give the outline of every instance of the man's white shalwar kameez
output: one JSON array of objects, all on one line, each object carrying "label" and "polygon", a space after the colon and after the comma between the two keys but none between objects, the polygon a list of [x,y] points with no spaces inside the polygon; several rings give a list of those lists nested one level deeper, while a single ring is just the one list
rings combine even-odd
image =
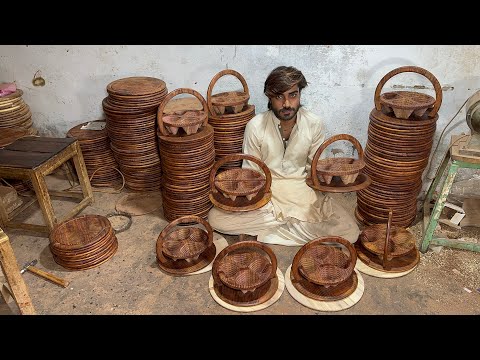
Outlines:
[{"label": "man's white shalwar kameez", "polygon": [[[358,239],[359,229],[352,216],[348,213],[328,195],[310,188],[305,181],[310,172],[310,166],[315,152],[325,139],[322,119],[302,107],[297,112],[297,121],[290,135],[286,148],[279,129],[280,121],[271,110],[257,115],[249,121],[245,129],[243,153],[252,155],[262,160],[272,172],[272,200],[260,209],[247,212],[229,212],[215,207],[210,210],[208,220],[211,226],[219,232],[232,235],[241,234],[258,235],[257,240],[265,243],[292,246],[298,246],[321,236],[332,235],[341,236],[353,243]],[[244,161],[243,167],[249,167],[262,172],[258,165],[250,161]]]}]

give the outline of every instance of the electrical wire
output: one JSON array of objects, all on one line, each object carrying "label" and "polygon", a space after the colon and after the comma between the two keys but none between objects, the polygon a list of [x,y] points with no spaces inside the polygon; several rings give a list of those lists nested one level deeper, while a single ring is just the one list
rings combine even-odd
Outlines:
[{"label": "electrical wire", "polygon": [[[467,102],[469,100],[470,96],[469,96],[461,106],[456,113],[449,121],[445,126],[440,135],[439,139],[435,148],[432,155],[430,163],[428,169],[425,173],[428,180],[433,180],[433,178],[428,177],[429,172],[430,172],[433,161],[436,151],[437,151],[445,132],[448,127],[460,112]],[[448,152],[453,144],[457,142],[457,141],[461,139],[459,138],[447,148],[446,152]],[[464,137],[463,135],[462,138]]]}]

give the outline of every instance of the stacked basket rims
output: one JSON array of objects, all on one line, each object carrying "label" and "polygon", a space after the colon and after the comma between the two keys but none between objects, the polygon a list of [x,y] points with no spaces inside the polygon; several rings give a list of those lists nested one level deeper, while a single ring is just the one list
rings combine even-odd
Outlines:
[{"label": "stacked basket rims", "polygon": [[[209,124],[213,126],[214,130],[214,142],[217,161],[225,156],[242,152],[243,140],[245,128],[248,121],[255,116],[255,106],[247,104],[250,97],[247,83],[241,74],[233,70],[226,69],[216,74],[211,81],[207,93],[207,100],[209,112]],[[240,81],[243,87],[243,91],[236,91],[224,92],[212,95],[213,88],[219,79],[226,75],[233,75]],[[241,161],[227,163],[222,167],[226,168],[241,167]]]},{"label": "stacked basket rims", "polygon": [[[89,124],[87,122],[74,127],[67,132],[67,137],[76,138],[79,142],[90,181],[93,186],[101,186],[112,187],[121,183],[121,176],[117,169],[118,166],[110,146],[110,141],[106,129],[94,130],[82,129],[83,126]],[[105,124],[105,120],[98,120],[93,123]]]},{"label": "stacked basket rims", "polygon": [[26,130],[29,135],[37,135],[37,130],[32,128],[32,115],[29,107],[22,98],[23,91],[18,88],[15,92],[0,98],[0,131],[10,128],[17,129]]},{"label": "stacked basket rims", "polygon": [[[212,205],[209,198],[209,175],[215,160],[215,152],[213,140],[213,128],[208,124],[207,105],[202,95],[193,89],[180,88],[169,93],[159,107],[157,116],[158,126],[158,143],[162,164],[163,181],[162,192],[162,204],[166,220],[171,221],[183,216],[194,215],[202,218],[206,217]],[[164,110],[169,101],[176,96],[182,94],[189,94],[195,96],[202,105],[202,110],[196,110],[177,108],[173,113],[165,114]]]},{"label": "stacked basket rims", "polygon": [[159,79],[150,77],[130,77],[114,81],[107,86],[108,97],[104,99],[102,103],[107,122],[106,128],[111,141],[110,147],[125,179],[126,186],[132,190],[141,191],[158,191],[161,186],[161,168],[156,139],[156,116],[158,107],[167,94],[167,90],[165,82]]},{"label": "stacked basket rims", "polygon": [[[357,219],[367,225],[386,223],[388,219],[389,209],[393,210],[393,224],[405,227],[409,226],[416,217],[417,207],[417,197],[422,187],[422,174],[428,163],[438,118],[438,113],[442,100],[442,89],[437,79],[428,71],[419,67],[407,66],[392,70],[381,79],[375,91],[375,108],[371,111],[368,132],[368,139],[364,154],[365,166],[363,172],[371,177],[372,181],[371,185],[365,189],[357,192],[357,207],[355,213]],[[384,84],[393,76],[405,72],[413,72],[425,76],[433,85],[436,94],[435,98],[425,94],[406,91],[397,91],[380,94]]]},{"label": "stacked basket rims", "polygon": [[95,267],[105,262],[113,256],[118,248],[118,242],[114,231],[108,218],[98,215],[84,215],[63,222],[55,227],[50,234],[50,249],[53,255],[55,262],[67,269],[72,270],[83,270]]}]

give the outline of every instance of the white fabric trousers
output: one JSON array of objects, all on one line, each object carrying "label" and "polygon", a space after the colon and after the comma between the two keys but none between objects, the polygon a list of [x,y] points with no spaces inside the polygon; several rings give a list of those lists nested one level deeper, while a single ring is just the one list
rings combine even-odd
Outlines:
[{"label": "white fabric trousers", "polygon": [[273,205],[270,200],[266,205],[259,209],[246,212],[230,212],[215,207],[211,209],[208,215],[208,222],[218,232],[230,235],[248,234],[253,236],[257,235],[257,240],[264,243],[291,246],[301,246],[310,241],[322,236],[340,236],[353,243],[357,240],[359,233],[359,229],[352,216],[347,213],[341,206],[332,201],[333,211],[329,217],[323,221],[315,223],[311,222],[304,222],[294,218],[290,217],[283,221],[277,220]]}]

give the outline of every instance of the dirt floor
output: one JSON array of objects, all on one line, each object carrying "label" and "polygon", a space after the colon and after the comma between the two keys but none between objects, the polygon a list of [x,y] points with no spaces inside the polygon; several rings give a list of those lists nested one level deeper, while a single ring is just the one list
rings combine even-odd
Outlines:
[{"label": "dirt floor", "polygon": [[[70,272],[55,262],[50,251],[48,238],[21,230],[4,229],[12,244],[19,266],[34,259],[38,259],[37,267],[70,281],[68,288],[62,288],[28,272],[22,274],[37,314],[146,314],[192,314],[199,315],[216,314],[220,315],[241,314],[222,307],[213,299],[208,289],[211,272],[198,275],[178,277],[167,275],[157,267],[155,247],[158,236],[167,223],[160,208],[152,213],[133,217],[131,228],[117,235],[119,245],[118,250],[110,260],[93,269]],[[250,314],[304,315],[336,314],[340,315],[365,314],[480,314],[480,253],[436,247],[420,255],[420,263],[414,271],[402,277],[391,279],[384,279],[362,274],[365,285],[364,293],[360,300],[350,308],[336,312],[312,310],[298,303],[285,289],[278,301],[267,308]],[[130,191],[124,189],[121,193],[113,194],[101,192],[94,192],[95,202],[80,213],[105,215],[114,211],[116,202]],[[277,257],[279,268],[284,274],[300,247],[286,247],[272,245],[272,249]],[[70,186],[61,172],[48,176],[47,182],[50,189],[62,190]],[[33,205],[16,220],[26,220],[32,223],[42,224],[42,215],[37,205]],[[480,234],[479,228],[468,228],[452,232],[451,237],[463,237],[470,241],[479,242]],[[331,195],[352,213],[355,206],[355,193]],[[53,205],[56,213],[59,217],[74,206],[74,201],[53,199]],[[13,301],[4,302],[0,296],[0,314],[19,314],[18,309]],[[422,223],[417,221],[410,229],[416,237],[418,246],[420,240]],[[237,240],[237,236],[224,236],[230,245]],[[0,286],[6,280],[0,275]]]}]

